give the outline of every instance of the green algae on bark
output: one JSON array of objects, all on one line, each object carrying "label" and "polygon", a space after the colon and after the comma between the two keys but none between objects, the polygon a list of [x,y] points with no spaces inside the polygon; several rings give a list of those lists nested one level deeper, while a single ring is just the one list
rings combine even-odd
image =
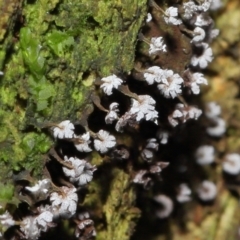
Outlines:
[{"label": "green algae on bark", "polygon": [[97,235],[96,239],[103,239],[108,240],[117,239],[125,240],[129,239],[132,234],[137,220],[140,216],[140,210],[134,207],[135,199],[136,197],[130,174],[123,171],[123,170],[115,168],[111,168],[105,164],[101,167],[104,168],[103,173],[104,177],[97,179],[89,184],[89,193],[84,200],[83,205],[88,208],[95,211],[101,220],[101,224],[97,225]]},{"label": "green algae on bark", "polygon": [[[8,170],[18,170],[22,168],[35,169],[36,174],[40,174],[43,154],[52,144],[52,140],[44,133],[40,133],[41,122],[58,122],[65,119],[78,120],[85,105],[90,101],[88,97],[93,89],[93,82],[96,76],[101,77],[114,72],[128,72],[133,68],[134,52],[137,35],[145,16],[146,6],[146,1],[97,1],[84,1],[72,3],[71,1],[57,1],[42,0],[30,3],[25,1],[20,5],[18,14],[22,16],[23,25],[19,33],[10,31],[12,38],[14,33],[20,39],[10,43],[15,47],[10,50],[6,59],[6,63],[3,69],[5,76],[1,77],[0,90],[1,118],[0,129],[2,133],[1,140],[1,164],[8,164]],[[2,33],[2,48],[6,47],[3,43],[7,40]],[[9,21],[14,16],[10,15]]]},{"label": "green algae on bark", "polygon": [[[14,170],[20,171],[25,169],[34,173],[38,178],[42,178],[46,158],[46,154],[54,142],[47,130],[42,131],[42,127],[45,123],[52,122],[58,123],[63,120],[69,119],[74,122],[79,121],[85,108],[92,108],[90,98],[91,93],[95,89],[93,80],[115,73],[128,73],[133,68],[135,56],[135,47],[138,33],[146,14],[147,4],[145,0],[103,1],[84,0],[74,2],[67,0],[60,1],[40,0],[31,2],[27,1],[19,2],[18,23],[15,11],[7,17],[13,23],[7,32],[2,34],[1,49],[1,70],[5,73],[0,78],[0,168],[1,180],[9,176],[9,187],[13,188],[11,180]],[[99,239],[116,235],[123,239],[128,239],[133,227],[133,221],[138,217],[139,213],[133,206],[135,198],[133,189],[129,188],[130,176],[121,170],[112,170],[115,176],[110,183],[110,196],[100,203],[98,194],[87,197],[87,201],[94,202],[94,196],[103,209],[99,209],[107,220],[107,229],[99,229]],[[101,192],[104,187],[96,184],[96,193]],[[118,233],[117,226],[117,221],[121,221],[122,229]],[[1,191],[5,189],[0,186]]]}]

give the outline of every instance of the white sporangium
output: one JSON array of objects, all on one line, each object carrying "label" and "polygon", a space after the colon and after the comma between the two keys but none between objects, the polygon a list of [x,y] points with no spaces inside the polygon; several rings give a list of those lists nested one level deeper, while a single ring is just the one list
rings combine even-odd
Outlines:
[{"label": "white sporangium", "polygon": [[63,167],[63,171],[66,176],[70,178],[69,179],[72,183],[76,183],[80,186],[84,185],[88,183],[92,180],[93,176],[93,172],[96,170],[95,166],[93,166],[85,160],[82,160],[75,157],[70,157],[69,159],[66,155],[64,158],[64,161],[69,163],[71,164],[73,168],[72,169],[66,168],[68,167]]},{"label": "white sporangium", "polygon": [[167,70],[167,68],[164,72],[161,83],[159,85],[158,83],[158,88],[163,95],[167,98],[174,98],[178,96],[178,95],[182,93],[181,84],[182,86],[183,80],[179,74],[175,74],[172,70]]},{"label": "white sporangium", "polygon": [[158,113],[155,109],[155,106],[156,102],[151,96],[147,95],[139,95],[138,98],[138,100],[132,98],[132,103],[131,108],[129,111],[131,114],[136,115],[136,121],[138,121],[138,122],[143,119],[147,120],[148,121],[155,121],[158,117]]},{"label": "white sporangium", "polygon": [[209,63],[213,60],[212,51],[212,50],[207,43],[201,43],[200,47],[202,48],[202,54],[200,55],[193,55],[191,59],[191,62],[192,66],[198,66],[202,69],[206,68],[208,66],[208,62]]},{"label": "white sporangium", "polygon": [[123,82],[123,80],[119,78],[114,74],[112,75],[111,75],[107,77],[102,78],[101,81],[103,82],[100,87],[101,88],[102,88],[105,94],[110,95],[112,94],[112,91],[115,87],[115,89],[119,89],[118,88]]},{"label": "white sporangium", "polygon": [[150,46],[149,51],[149,55],[151,55],[157,53],[159,51],[167,52],[166,48],[166,44],[164,44],[163,37],[155,37],[151,38],[151,40],[149,46]]},{"label": "white sporangium", "polygon": [[150,85],[151,85],[156,82],[156,83],[160,83],[164,77],[164,70],[157,66],[152,66],[145,70],[144,74],[143,75],[145,79],[149,86]]},{"label": "white sporangium", "polygon": [[197,163],[201,165],[205,165],[213,163],[215,159],[215,150],[213,146],[209,145],[203,145],[199,147],[198,148],[196,151],[195,155]]},{"label": "white sporangium", "polygon": [[74,136],[76,140],[74,143],[75,146],[78,151],[83,152],[91,152],[92,150],[89,146],[89,145],[91,142],[90,137],[90,133],[88,132],[84,133],[83,135],[79,136],[74,135]]},{"label": "white sporangium", "polygon": [[107,124],[112,124],[112,122],[118,119],[118,114],[119,110],[118,108],[119,104],[115,102],[114,102],[110,104],[108,113],[107,114],[105,118],[106,125]]},{"label": "white sporangium", "polygon": [[32,195],[34,195],[35,199],[40,200],[44,200],[48,197],[49,193],[49,191],[51,184],[51,180],[49,179],[42,179],[44,180],[39,180],[35,185],[31,187],[27,186],[24,188],[28,191],[31,192]]},{"label": "white sporangium", "polygon": [[51,201],[54,216],[59,216],[65,218],[69,218],[73,216],[76,212],[77,207],[78,197],[76,193],[76,188],[74,187],[69,188],[65,186],[61,186],[63,187],[60,187],[61,192],[55,192],[51,193],[50,198],[50,203]]},{"label": "white sporangium", "polygon": [[231,175],[238,175],[240,172],[240,155],[237,153],[231,153],[227,154],[224,158],[224,160],[222,164],[223,171]]},{"label": "white sporangium", "polygon": [[109,149],[113,148],[116,144],[116,138],[108,132],[103,130],[101,130],[97,133],[97,137],[98,138],[94,139],[94,145],[95,149],[101,153],[106,153]]},{"label": "white sporangium", "polygon": [[166,9],[164,16],[163,16],[166,23],[169,24],[178,25],[182,24],[182,20],[178,18],[178,8],[174,7],[170,7]]},{"label": "white sporangium", "polygon": [[197,191],[198,197],[203,201],[211,201],[215,199],[217,195],[217,189],[216,185],[212,182],[207,180],[205,180],[198,186]]},{"label": "white sporangium", "polygon": [[53,135],[56,138],[62,139],[65,138],[72,138],[74,134],[74,129],[75,129],[73,124],[69,121],[71,120],[66,120],[52,127]]}]

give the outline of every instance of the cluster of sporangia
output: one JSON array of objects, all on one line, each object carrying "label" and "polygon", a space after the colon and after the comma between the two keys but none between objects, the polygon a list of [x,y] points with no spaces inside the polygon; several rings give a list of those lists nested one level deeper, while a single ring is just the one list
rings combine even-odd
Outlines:
[{"label": "cluster of sporangia", "polygon": [[[221,6],[221,1],[201,0],[189,1],[180,5],[172,6],[164,10],[159,7],[155,2],[151,1],[151,7],[160,12],[166,24],[170,26],[189,26],[182,31],[191,36],[189,40],[194,50],[189,66],[183,73],[176,73],[170,69],[164,69],[157,65],[152,66],[145,69],[134,69],[142,75],[142,80],[149,85],[156,85],[160,95],[170,100],[175,98],[179,101],[168,117],[169,126],[165,129],[159,118],[159,112],[156,108],[156,102],[146,87],[146,94],[140,95],[130,91],[128,86],[122,79],[115,75],[104,77],[100,80],[100,87],[107,98],[116,91],[122,92],[123,97],[131,99],[131,104],[126,112],[120,115],[120,103],[116,102],[109,103],[109,108],[102,107],[99,96],[92,97],[93,101],[97,108],[105,112],[105,124],[115,124],[115,128],[111,133],[101,128],[98,132],[91,131],[88,126],[84,126],[85,134],[77,135],[75,130],[76,126],[68,119],[56,124],[48,124],[53,136],[57,140],[72,142],[78,152],[87,154],[93,151],[98,151],[102,156],[111,152],[116,159],[126,160],[130,161],[130,146],[118,145],[118,140],[114,133],[114,131],[118,132],[117,136],[122,132],[131,136],[132,132],[128,129],[138,129],[139,123],[152,121],[159,128],[155,136],[145,140],[145,144],[138,146],[139,152],[138,161],[144,162],[145,168],[138,170],[133,178],[133,182],[148,188],[164,168],[168,166],[169,162],[157,161],[156,154],[160,145],[167,145],[171,135],[169,127],[173,129],[185,123],[189,120],[197,120],[202,114],[202,110],[185,102],[183,95],[183,89],[189,89],[190,94],[200,94],[200,85],[208,83],[203,74],[198,71],[207,67],[213,58],[209,44],[218,34],[218,30],[213,29],[213,21],[207,13],[209,9],[215,10]],[[92,180],[96,167],[91,165],[88,160],[66,155],[61,157],[55,150],[51,150],[50,155],[61,164],[63,173],[69,181],[60,187],[55,186],[50,177],[39,181],[31,186],[25,186],[21,189],[20,194],[29,196],[38,207],[21,219],[16,219],[6,210],[0,217],[2,235],[8,228],[13,228],[17,237],[11,239],[38,239],[42,233],[55,226],[60,219],[73,219],[76,225],[75,235],[77,239],[90,238],[96,234],[92,221],[87,212],[78,213],[78,198],[77,191],[88,184]],[[153,200],[161,206],[156,212],[156,216],[160,218],[168,217],[172,212],[175,201],[182,203],[190,201],[192,191],[186,182],[180,182],[175,200],[162,193],[154,195]],[[226,131],[225,121],[221,118],[221,108],[217,103],[211,102],[206,105],[205,117],[213,124],[205,129],[210,137],[221,137]],[[149,46],[149,58],[168,53],[168,46],[162,36],[158,36],[148,39],[141,35],[141,39]],[[200,183],[195,192],[201,201],[213,201],[218,193],[215,183],[206,179]],[[216,153],[213,145],[202,145],[197,148],[195,153],[196,163],[200,165],[215,163]],[[228,174],[236,175],[240,173],[240,154],[232,153],[226,155],[220,162],[224,171]],[[154,17],[148,12],[146,24],[149,24]]]}]

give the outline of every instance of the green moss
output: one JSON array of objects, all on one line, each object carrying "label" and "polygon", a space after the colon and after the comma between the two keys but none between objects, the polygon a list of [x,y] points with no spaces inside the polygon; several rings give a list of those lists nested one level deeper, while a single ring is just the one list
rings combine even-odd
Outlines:
[{"label": "green moss", "polygon": [[[0,129],[1,133],[0,140],[0,173],[3,177],[13,170],[34,170],[34,174],[41,177],[43,168],[45,164],[45,155],[53,143],[50,137],[39,130],[39,125],[44,122],[59,122],[66,119],[79,120],[84,108],[93,108],[89,97],[94,88],[94,81],[96,77],[102,77],[114,73],[125,73],[130,71],[133,66],[136,41],[138,32],[145,16],[147,5],[145,0],[102,1],[84,0],[80,1],[61,0],[39,0],[34,2],[24,1],[22,14],[24,21],[24,27],[22,27],[18,36],[19,40],[14,44],[13,51],[5,61],[5,73],[0,82]],[[122,240],[126,239],[132,229],[130,222],[134,221],[138,214],[132,207],[135,197],[132,189],[129,190],[129,175],[120,170],[114,170],[115,177],[108,189],[113,192],[113,197],[106,197],[105,201],[100,202],[99,195],[105,191],[101,184],[92,182],[92,189],[96,194],[88,198],[89,206],[95,204],[99,207],[104,206],[104,214],[107,220],[107,228],[98,236],[110,239],[114,236],[117,222],[118,220],[123,227],[117,236]],[[5,58],[8,43],[0,46],[5,49],[0,54]],[[3,36],[3,42],[13,39],[13,30],[6,40]],[[93,162],[102,163],[99,154]],[[111,218],[111,211],[115,212]]]},{"label": "green moss", "polygon": [[135,225],[134,224],[138,218],[140,214],[140,212],[137,208],[133,207],[135,204],[135,193],[133,188],[131,184],[130,174],[116,168],[112,169],[108,164],[105,164],[102,170],[101,169],[103,177],[96,179],[90,183],[88,188],[89,192],[84,201],[83,205],[86,207],[96,211],[102,220],[107,223],[103,226],[101,225],[97,226],[97,239],[102,240],[102,239],[109,240],[116,239],[127,240],[131,235]]},{"label": "green moss", "polygon": [[17,94],[18,93],[9,87],[5,86],[1,88],[0,87],[0,92],[2,104],[8,105],[9,106],[13,106],[15,102],[15,98]]},{"label": "green moss", "polygon": [[21,143],[21,147],[28,155],[29,153],[29,157],[32,157],[40,153],[44,153],[48,151],[49,150],[49,146],[51,142],[48,137],[44,134],[43,133],[39,134],[35,133],[32,132],[25,135]]},{"label": "green moss", "polygon": [[56,19],[57,26],[65,27],[74,33],[80,43],[77,48],[74,56],[79,63],[81,68],[84,72],[90,68],[97,69],[102,76],[107,75],[115,71],[123,70],[127,72],[132,69],[134,57],[136,37],[145,14],[146,6],[146,1],[124,1],[124,3],[120,3],[119,1],[85,1],[87,0],[77,3],[69,9],[68,1],[65,1],[60,7],[60,18]]},{"label": "green moss", "polygon": [[71,36],[70,36],[65,32],[58,31],[54,30],[54,31],[46,35],[46,42],[47,44],[58,57],[63,56],[66,51],[67,50],[72,46],[74,45],[74,38]]},{"label": "green moss", "polygon": [[[0,130],[2,131],[0,149],[0,161],[4,162],[8,165],[9,169],[1,168],[0,171],[2,178],[8,173],[3,173],[2,171],[19,170],[23,168],[32,169],[36,169],[35,174],[40,174],[43,167],[41,163],[42,154],[46,153],[50,147],[52,143],[49,138],[49,137],[43,134],[36,133],[32,133],[26,134],[20,131],[21,126],[20,122],[25,120],[21,118],[16,118],[17,114],[6,111],[1,111],[0,116],[2,120],[2,124],[0,126]],[[29,158],[32,160],[29,163]]]},{"label": "green moss", "polygon": [[27,67],[31,73],[35,78],[36,79],[40,80],[43,76],[45,71],[44,65],[45,61],[44,57],[41,54],[41,48],[42,48],[41,44],[38,39],[35,38],[32,33],[30,29],[30,28],[25,27],[21,29],[20,34],[20,46],[22,51],[22,55],[25,63]]},{"label": "green moss", "polygon": [[93,72],[92,74],[90,74],[87,78],[83,80],[82,84],[84,85],[82,86],[89,87],[94,85],[95,78],[96,80],[96,76]]},{"label": "green moss", "polygon": [[33,100],[36,105],[36,110],[37,112],[42,111],[48,108],[50,102],[53,96],[55,96],[56,92],[54,88],[54,85],[47,81],[45,77],[43,77],[37,81],[34,78],[30,77],[29,76],[28,83],[29,89],[28,89],[31,94],[31,96]]},{"label": "green moss", "polygon": [[[135,194],[132,187],[130,187],[131,182],[129,174],[122,171],[118,169],[114,169],[113,176],[115,177],[111,183],[110,190],[111,194],[108,195],[107,200],[103,207],[107,223],[107,228],[106,232],[101,232],[98,237],[98,239],[110,239],[108,240],[116,239],[127,240],[132,234],[134,226],[133,223],[139,216],[140,213],[138,209],[134,208]],[[118,227],[121,226],[121,228]]]},{"label": "green moss", "polygon": [[54,17],[49,12],[53,11],[59,2],[59,0],[37,0],[39,1],[34,1],[34,3],[33,4],[29,3],[26,1],[23,9],[23,14],[25,17],[26,24],[31,30],[34,34],[35,36],[39,36],[47,31],[49,27],[49,23],[54,20]]},{"label": "green moss", "polygon": [[0,132],[1,130],[0,139],[0,143],[5,141],[7,139],[8,133],[7,128],[6,130],[5,126],[1,125],[3,126],[0,125]]},{"label": "green moss", "polygon": [[12,200],[14,193],[14,187],[10,184],[6,184],[0,183],[0,203],[6,202],[4,203],[6,203],[10,201],[11,200]]},{"label": "green moss", "polygon": [[[128,72],[133,67],[134,52],[136,37],[142,22],[146,8],[146,1],[139,1],[119,3],[118,1],[98,1],[84,1],[73,3],[67,0],[61,2],[57,1],[41,0],[29,5],[26,1],[23,7],[23,15],[25,19],[25,27],[21,28],[19,36],[20,41],[14,45],[15,52],[9,60],[6,66],[7,70],[0,84],[1,105],[3,120],[1,142],[7,143],[6,151],[2,152],[1,157],[6,162],[10,161],[14,169],[25,166],[25,162],[31,155],[31,164],[27,163],[28,167],[35,168],[41,160],[41,154],[50,147],[51,141],[46,139],[42,140],[42,135],[37,132],[23,133],[29,124],[38,127],[37,122],[48,121],[58,122],[67,118],[74,120],[80,117],[82,108],[89,100],[88,96],[95,78],[99,74],[103,76],[118,71]],[[58,6],[59,15],[50,14]],[[41,149],[37,148],[40,142],[45,146]],[[68,30],[59,30],[59,26]]]},{"label": "green moss", "polygon": [[76,86],[73,90],[72,95],[71,94],[72,99],[78,102],[81,102],[83,99],[83,95]]}]

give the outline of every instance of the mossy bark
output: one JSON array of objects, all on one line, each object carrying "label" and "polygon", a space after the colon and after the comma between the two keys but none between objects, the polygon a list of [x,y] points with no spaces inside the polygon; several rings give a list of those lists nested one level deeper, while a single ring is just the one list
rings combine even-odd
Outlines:
[{"label": "mossy bark", "polygon": [[[0,180],[5,183],[1,185],[0,203],[14,202],[14,191],[12,185],[12,178],[15,171],[27,170],[32,172],[35,178],[42,178],[47,152],[55,144],[50,132],[42,129],[43,125],[50,122],[57,123],[67,119],[77,124],[86,112],[90,112],[93,107],[90,98],[91,93],[95,90],[94,82],[96,78],[100,78],[113,74],[127,74],[133,67],[135,56],[135,47],[139,30],[146,15],[147,4],[145,0],[104,1],[86,0],[77,1],[63,0],[27,0],[23,1],[14,0],[10,1],[0,1],[1,16],[0,25],[0,70],[5,73],[0,78]],[[106,227],[97,230],[99,239],[123,239],[128,239],[132,230],[132,221],[140,214],[134,207],[135,194],[130,186],[130,176],[122,171],[108,169],[114,176],[109,184],[109,191],[103,202],[99,197],[105,192],[104,187],[95,183],[89,187],[91,195],[87,196],[84,204],[97,210],[96,206],[102,207],[102,212],[106,217]],[[103,162],[98,155],[93,160],[97,166]],[[116,227],[118,221],[122,221],[121,228]]]},{"label": "mossy bark", "polygon": [[[47,151],[55,144],[49,133],[41,128],[45,122],[58,122],[69,119],[77,124],[85,110],[93,108],[90,97],[95,88],[93,83],[96,78],[106,76],[113,73],[120,74],[126,74],[133,68],[137,36],[147,12],[147,0],[126,0],[122,1],[112,0],[83,0],[79,1],[61,0],[51,0],[26,1],[13,0],[7,1],[1,0],[0,5],[1,12],[0,25],[0,69],[5,75],[0,77],[0,179],[3,184],[0,185],[0,203],[15,202],[12,181],[13,172],[25,169],[32,171],[36,178],[42,177]],[[97,239],[114,240],[122,240],[129,239],[133,231],[133,227],[140,215],[139,211],[135,206],[135,193],[130,182],[131,176],[120,168],[113,168],[107,164],[101,167],[103,160],[98,156],[93,155],[93,162],[101,168],[105,179],[99,177],[89,185],[89,192],[82,204],[94,212],[99,218],[104,219],[104,223],[97,224]],[[150,222],[140,230],[137,239],[190,239],[213,240],[236,239],[237,220],[239,220],[237,200],[225,190],[221,190],[216,204],[211,208],[204,208],[199,205],[192,205],[190,214],[186,220],[184,229],[180,229],[174,220],[169,223],[164,234],[157,233],[153,228],[151,232]],[[224,41],[219,41],[215,49],[220,56],[212,66],[212,71],[219,74],[221,65],[225,75],[216,74],[211,83],[212,88],[206,96],[207,100],[219,100],[224,108],[225,119],[229,119],[231,126],[228,137],[218,143],[218,148],[224,152],[227,148],[235,152],[239,147],[239,124],[235,121],[240,112],[233,109],[239,108],[239,101],[235,98],[237,94],[236,87],[239,76],[239,67],[233,57],[220,52],[219,46],[234,51],[239,45],[240,39],[234,39],[239,35],[238,28],[226,35]],[[224,16],[217,22],[220,28],[232,30],[226,23]],[[231,2],[228,13],[239,15],[239,4],[236,8]],[[222,187],[221,174],[218,174],[218,181]],[[232,35],[232,39],[226,39]],[[228,88],[232,90],[223,91]]]}]

